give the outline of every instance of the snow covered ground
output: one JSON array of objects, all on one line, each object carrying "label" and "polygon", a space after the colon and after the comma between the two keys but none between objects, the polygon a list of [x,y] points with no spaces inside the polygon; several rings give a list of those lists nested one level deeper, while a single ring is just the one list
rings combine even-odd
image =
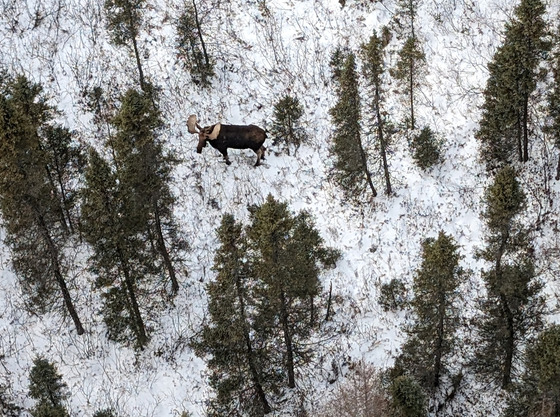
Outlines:
[{"label": "snow covered ground", "polygon": [[[204,287],[211,280],[216,228],[223,213],[233,213],[239,220],[247,220],[247,205],[262,203],[268,194],[288,203],[293,211],[310,210],[327,244],[343,251],[337,267],[322,276],[325,289],[332,283],[334,293],[340,297],[330,339],[319,344],[317,360],[309,369],[302,369],[301,386],[307,388],[310,408],[324,400],[331,388],[326,380],[333,363],[343,368],[349,360],[364,359],[379,367],[390,366],[403,340],[402,327],[410,317],[405,313],[385,313],[377,303],[379,285],[397,277],[410,284],[420,259],[420,242],[444,229],[461,245],[462,266],[471,271],[461,288],[464,318],[475,315],[475,299],[485,293],[480,278],[481,262],[474,259],[475,248],[481,247],[484,230],[480,220],[481,196],[489,181],[477,158],[478,149],[474,137],[487,74],[485,66],[501,41],[502,26],[516,4],[513,0],[455,1],[424,0],[419,13],[419,32],[424,40],[428,66],[417,108],[419,124],[431,126],[445,141],[445,160],[429,172],[421,172],[412,162],[405,137],[398,137],[390,157],[395,196],[382,195],[382,176],[377,176],[378,196],[370,206],[356,207],[342,201],[342,195],[327,178],[331,129],[328,111],[335,101],[328,62],[337,44],[355,49],[376,30],[389,23],[395,9],[394,1],[368,2],[363,7],[350,0],[342,10],[337,0],[198,1],[211,55],[217,59],[216,76],[211,90],[198,89],[176,61],[174,23],[182,8],[182,0],[148,0],[146,27],[140,39],[146,73],[162,90],[161,103],[166,123],[167,141],[182,160],[175,173],[173,189],[178,199],[177,216],[192,248],[175,305],[152,320],[153,338],[148,348],[140,353],[107,341],[99,312],[100,297],[91,291],[92,279],[87,272],[87,246],[67,249],[73,258],[72,291],[87,330],[85,336],[76,336],[69,323],[57,313],[36,317],[25,312],[18,282],[10,269],[8,249],[0,246],[0,379],[26,407],[34,404],[27,397],[28,374],[34,357],[40,354],[55,362],[72,394],[69,406],[74,416],[90,416],[96,410],[113,406],[122,416],[154,417],[179,416],[185,410],[202,417],[208,392],[204,362],[195,356],[186,343],[202,323],[206,301]],[[96,86],[122,91],[136,83],[135,64],[126,50],[109,45],[103,19],[102,0],[0,0],[0,66],[42,83],[55,105],[62,110],[61,121],[77,131],[84,142],[99,145],[90,116],[83,105],[83,92]],[[263,167],[255,168],[253,151],[230,151],[231,166],[226,166],[218,152],[208,146],[201,155],[195,152],[196,138],[185,130],[188,115],[195,113],[203,125],[217,122],[271,126],[273,104],[286,92],[297,96],[305,107],[304,124],[309,139],[294,157],[280,153],[268,142],[269,154]],[[552,181],[543,160],[556,163],[554,152],[540,137],[531,150],[533,158],[520,176],[529,199],[527,222],[543,224],[534,236],[551,308],[556,308],[558,296],[558,182]],[[480,388],[476,379],[468,375],[460,416],[487,416],[498,411],[502,400],[499,392]],[[388,76],[386,111],[398,122],[403,116],[403,99]],[[393,36],[387,63],[393,66],[400,41]],[[460,335],[465,345],[471,333],[467,319]],[[559,5],[550,7],[551,16],[557,16]],[[458,355],[457,368],[465,357]]]}]

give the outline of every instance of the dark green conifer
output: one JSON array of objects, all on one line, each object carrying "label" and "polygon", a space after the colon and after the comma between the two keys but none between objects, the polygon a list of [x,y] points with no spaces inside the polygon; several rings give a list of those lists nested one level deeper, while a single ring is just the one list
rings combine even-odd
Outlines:
[{"label": "dark green conifer", "polygon": [[[548,115],[550,119],[550,123],[547,127],[547,131],[551,134],[556,149],[560,151],[560,27],[555,37],[555,47],[551,59],[552,83],[547,96],[548,108]],[[556,180],[560,180],[560,154],[558,157]]]},{"label": "dark green conifer", "polygon": [[393,74],[404,91],[408,99],[409,113],[407,126],[412,130],[416,128],[415,105],[415,99],[420,83],[420,79],[422,75],[422,71],[426,63],[425,55],[419,38],[415,36],[409,36],[406,40],[399,53],[397,64]]},{"label": "dark green conifer", "polygon": [[55,365],[42,357],[39,357],[33,360],[33,366],[30,372],[29,379],[29,396],[37,401],[36,405],[32,408],[30,412],[33,417],[68,417],[69,415],[67,410],[63,403],[68,398],[67,385],[62,381],[62,377],[58,372]]},{"label": "dark green conifer", "polygon": [[[123,95],[121,106],[117,114],[112,120],[112,124],[116,129],[115,135],[109,139],[108,144],[113,153],[121,196],[124,200],[122,208],[126,216],[135,221],[130,227],[137,227],[136,233],[145,234],[153,249],[154,269],[166,270],[173,295],[180,289],[172,257],[172,249],[176,252],[187,247],[179,237],[179,230],[173,215],[173,207],[175,200],[170,189],[171,172],[176,160],[164,152],[164,145],[160,133],[163,123],[151,94],[130,89]],[[162,266],[157,265],[156,258],[161,260]]]},{"label": "dark green conifer", "polygon": [[247,229],[247,234],[251,256],[251,272],[259,284],[255,289],[257,301],[258,316],[255,321],[256,331],[268,338],[275,339],[282,357],[282,365],[288,377],[288,387],[295,388],[295,368],[297,361],[305,361],[311,352],[304,347],[304,342],[316,326],[317,308],[315,300],[320,291],[319,272],[325,267],[333,266],[339,256],[338,252],[324,246],[323,240],[315,228],[309,215],[305,211],[293,217],[286,204],[279,202],[269,195],[263,205],[250,207],[251,224]]},{"label": "dark green conifer", "polygon": [[[14,79],[8,79],[1,85],[0,104],[0,208],[7,234],[6,241],[11,248],[13,267],[32,303],[29,307],[39,312],[49,311],[61,295],[66,309],[70,315],[79,335],[84,331],[67,286],[63,248],[69,237],[67,219],[64,212],[73,210],[72,201],[62,199],[60,189],[68,190],[68,184],[76,179],[62,175],[59,179],[54,178],[54,166],[65,157],[60,154],[69,148],[68,142],[56,148],[51,148],[49,134],[53,128],[51,124],[54,117],[54,109],[49,106],[42,92],[42,87],[21,76]],[[71,172],[64,167],[59,172],[73,176]]]},{"label": "dark green conifer", "polygon": [[217,231],[220,245],[215,255],[213,269],[217,274],[216,279],[208,285],[207,290],[209,302],[209,323],[204,325],[200,335],[193,344],[198,355],[209,358],[207,364],[210,371],[210,385],[215,391],[215,397],[211,400],[209,416],[239,415],[243,413],[253,416],[262,416],[272,411],[266,393],[278,383],[278,376],[271,372],[272,367],[270,357],[271,353],[264,337],[254,331],[251,324],[254,320],[254,301],[252,292],[256,282],[250,273],[247,257],[247,241],[241,224],[237,223],[232,215],[225,215]]},{"label": "dark green conifer", "polygon": [[383,112],[383,85],[382,78],[385,71],[384,54],[384,49],[387,44],[386,41],[390,35],[387,28],[384,27],[382,37],[377,36],[375,31],[368,42],[361,45],[361,55],[363,63],[362,70],[363,74],[372,96],[369,100],[370,111],[373,116],[371,120],[372,128],[375,132],[376,139],[375,144],[379,151],[385,180],[385,192],[389,196],[392,192],[388,162],[389,135],[385,128],[387,124]]},{"label": "dark green conifer", "polygon": [[497,173],[493,183],[486,191],[484,200],[486,209],[483,215],[488,229],[485,248],[478,255],[492,266],[482,274],[487,290],[487,297],[482,304],[483,317],[480,326],[481,340],[477,351],[476,366],[481,373],[500,383],[503,388],[508,388],[518,374],[523,345],[541,326],[543,310],[543,300],[539,293],[542,285],[536,278],[533,252],[528,234],[518,218],[525,206],[525,195],[517,179],[515,170],[507,165]]},{"label": "dark green conifer", "polygon": [[146,91],[146,84],[138,41],[139,34],[143,23],[143,14],[145,6],[145,0],[105,0],[104,5],[107,17],[107,28],[111,35],[111,39],[114,44],[118,46],[124,46],[132,49],[136,62],[139,78],[139,84],[141,89]]},{"label": "dark green conifer", "polygon": [[85,173],[86,185],[82,192],[81,222],[84,238],[92,247],[94,253],[90,259],[92,271],[96,274],[96,287],[105,288],[103,314],[110,339],[123,342],[133,341],[137,347],[142,348],[147,344],[148,338],[138,300],[138,284],[146,277],[154,273],[148,261],[147,243],[138,232],[137,219],[123,207],[126,200],[118,186],[116,173],[112,171],[107,162],[95,151],[90,150],[89,163]]},{"label": "dark green conifer", "polygon": [[411,304],[416,317],[413,326],[407,331],[408,339],[403,348],[402,353],[397,361],[399,365],[415,378],[427,391],[432,392],[439,384],[441,377],[446,372],[446,366],[450,360],[449,356],[456,342],[455,333],[458,321],[458,312],[455,304],[462,271],[459,266],[460,256],[457,246],[453,238],[441,231],[437,239],[429,238],[422,243],[422,262],[414,278],[414,297]]},{"label": "dark green conifer", "polygon": [[530,99],[539,78],[538,67],[543,56],[550,46],[546,39],[547,25],[543,18],[547,8],[541,0],[522,0],[514,12],[515,17],[506,24],[504,42],[498,49],[488,66],[489,76],[484,94],[485,98],[480,126],[476,136],[481,141],[481,156],[489,169],[512,163],[516,158],[520,161],[526,162],[529,158]]},{"label": "dark green conifer", "polygon": [[297,98],[289,95],[285,95],[274,105],[273,122],[271,130],[274,145],[281,145],[290,156],[290,145],[294,146],[296,153],[305,138],[305,131],[300,125],[300,120],[304,113],[303,107]]},{"label": "dark green conifer", "polygon": [[403,417],[425,417],[427,414],[427,402],[425,394],[417,381],[409,376],[403,375],[396,378],[392,383],[390,387],[390,390],[392,398],[392,406],[396,416]]},{"label": "dark green conifer", "polygon": [[329,176],[343,191],[347,198],[358,200],[370,189],[373,197],[377,195],[368,166],[369,157],[361,136],[361,114],[360,99],[356,69],[355,56],[351,51],[347,53],[336,50],[331,60],[336,86],[337,101],[334,107],[330,109],[330,113],[334,127],[333,142],[330,149],[334,157],[334,163]]},{"label": "dark green conifer", "polygon": [[411,146],[413,159],[420,168],[424,170],[428,169],[440,161],[441,155],[441,144],[438,140],[435,133],[431,129],[431,128],[427,126],[422,129],[420,133],[412,136]]},{"label": "dark green conifer", "polygon": [[176,39],[177,55],[184,67],[191,75],[195,83],[199,83],[204,87],[209,87],[211,83],[211,79],[214,75],[214,64],[209,56],[201,29],[202,25],[195,0],[192,0],[192,5],[185,5],[185,9],[177,20],[176,29]]}]

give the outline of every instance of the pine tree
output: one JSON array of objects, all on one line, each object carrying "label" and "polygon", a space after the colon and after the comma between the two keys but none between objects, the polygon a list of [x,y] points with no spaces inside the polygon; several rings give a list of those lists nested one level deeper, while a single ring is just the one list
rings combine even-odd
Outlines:
[{"label": "pine tree", "polygon": [[120,46],[131,47],[135,58],[139,77],[139,85],[142,90],[147,91],[147,85],[145,79],[138,42],[139,35],[143,22],[143,14],[145,6],[145,0],[105,0],[104,6],[107,16],[107,28],[111,35],[111,40],[115,45]]},{"label": "pine tree", "polygon": [[[550,125],[546,127],[548,131],[552,136],[556,149],[560,151],[560,27],[555,37],[555,46],[551,59],[552,83],[547,96],[548,108],[548,115],[550,119]],[[556,180],[560,180],[560,154],[558,158],[556,177]]]},{"label": "pine tree", "polygon": [[257,301],[258,316],[255,320],[256,332],[276,340],[276,344],[281,347],[282,363],[288,378],[287,385],[291,388],[295,387],[295,367],[298,360],[304,362],[309,358],[310,352],[304,348],[303,344],[317,324],[317,308],[315,300],[320,291],[319,274],[324,267],[333,266],[339,256],[338,252],[324,246],[323,240],[315,228],[308,213],[302,212],[295,216],[290,213],[286,203],[279,203],[270,194],[262,205],[249,207],[251,223],[247,230],[250,252],[251,273],[259,283],[255,290]]},{"label": "pine tree", "polygon": [[476,358],[478,370],[492,379],[500,382],[503,388],[507,388],[518,375],[519,362],[523,345],[534,332],[538,331],[541,325],[543,310],[543,300],[539,293],[542,286],[535,277],[534,258],[530,238],[518,219],[524,208],[526,197],[517,179],[515,170],[507,165],[498,172],[492,185],[487,189],[484,200],[486,209],[483,215],[488,229],[485,248],[478,255],[493,266],[482,274],[487,290],[487,297],[482,304],[483,317],[480,326],[481,341]]},{"label": "pine tree", "polygon": [[[128,217],[136,219],[137,233],[144,233],[154,249],[154,258],[159,257],[162,261],[170,281],[173,295],[180,289],[172,259],[170,249],[178,250],[186,248],[184,242],[179,239],[179,229],[173,217],[173,205],[175,201],[170,189],[171,173],[175,160],[172,156],[164,154],[163,145],[159,133],[163,123],[150,93],[141,92],[131,89],[124,94],[120,109],[111,124],[116,128],[116,134],[108,140],[108,144],[114,155],[121,195],[125,198],[123,209]],[[161,269],[155,264],[154,269]]]},{"label": "pine tree", "polygon": [[408,98],[409,111],[408,126],[412,131],[416,128],[415,105],[415,97],[420,86],[420,81],[426,62],[425,56],[419,36],[418,36],[415,24],[420,4],[420,0],[399,0],[397,4],[398,7],[397,14],[398,23],[400,27],[401,33],[405,37],[405,41],[398,55],[397,65],[392,74],[399,83]]},{"label": "pine tree", "polygon": [[549,48],[549,43],[545,40],[547,25],[543,17],[547,9],[541,0],[522,0],[513,13],[516,17],[506,24],[504,43],[498,49],[488,66],[489,76],[484,94],[485,99],[480,126],[476,136],[481,143],[481,153],[484,161],[489,169],[512,163],[516,154],[519,161],[526,162],[529,158],[529,128],[530,120],[529,107],[531,95],[535,89],[538,79],[538,67],[543,55]]},{"label": "pine tree", "polygon": [[195,83],[201,83],[203,87],[209,87],[211,84],[211,79],[214,75],[214,64],[209,57],[201,28],[201,23],[196,2],[192,0],[192,5],[185,5],[185,9],[177,20],[176,29],[176,39],[177,55],[181,60],[185,69],[189,71]]},{"label": "pine tree", "polygon": [[361,45],[361,56],[363,61],[363,65],[362,69],[365,80],[371,91],[372,96],[369,102],[370,107],[373,114],[373,127],[376,132],[376,146],[379,150],[385,179],[385,190],[387,195],[391,195],[392,191],[387,155],[389,146],[388,133],[386,130],[386,122],[383,113],[383,89],[382,78],[385,71],[384,54],[384,49],[387,44],[386,40],[389,36],[388,28],[384,28],[382,37],[378,37],[375,31],[368,42]]},{"label": "pine tree", "polygon": [[209,301],[209,323],[204,325],[200,335],[193,344],[198,355],[209,358],[207,365],[211,372],[210,383],[216,394],[209,406],[211,416],[242,415],[261,416],[271,411],[267,393],[278,381],[271,369],[269,348],[265,340],[252,329],[254,303],[252,291],[255,283],[250,273],[247,258],[247,244],[242,225],[236,222],[232,215],[225,215],[217,231],[220,245],[215,255],[213,269],[217,274],[216,279],[208,285],[207,290]]},{"label": "pine tree", "polygon": [[300,120],[304,113],[303,107],[297,98],[289,95],[285,95],[274,105],[273,123],[271,130],[271,134],[273,138],[273,145],[277,145],[282,144],[286,150],[288,155],[290,155],[290,145],[295,146],[296,153],[305,137],[304,129],[300,125]]},{"label": "pine tree", "polygon": [[409,112],[408,125],[411,130],[416,129],[415,106],[415,97],[420,84],[419,80],[421,76],[421,72],[424,68],[426,59],[420,41],[417,37],[409,36],[400,51],[396,67],[393,73],[395,78],[399,81],[401,87],[405,92],[408,98]]},{"label": "pine tree", "polygon": [[391,383],[390,390],[392,398],[392,406],[396,416],[403,417],[425,417],[427,414],[426,397],[421,387],[415,379],[409,376],[402,375],[398,377]]},{"label": "pine tree", "polygon": [[85,173],[86,185],[82,192],[81,222],[84,238],[92,247],[94,253],[91,258],[92,270],[96,276],[96,287],[105,288],[103,313],[110,339],[123,342],[134,341],[137,347],[142,348],[149,342],[138,300],[138,286],[142,278],[154,273],[147,264],[147,243],[138,233],[137,219],[123,208],[125,199],[118,187],[116,175],[105,160],[96,151],[90,150],[89,163]]},{"label": "pine tree", "polygon": [[[58,150],[49,149],[49,140],[43,135],[51,129],[50,123],[54,117],[54,109],[48,105],[40,85],[31,83],[24,76],[5,80],[0,96],[0,206],[7,234],[6,242],[11,247],[13,267],[32,303],[33,309],[42,312],[50,310],[60,296],[75,325],[78,334],[83,334],[84,330],[76,310],[67,285],[63,248],[69,237],[64,209],[72,210],[72,203],[61,199],[52,174],[52,168],[59,156]],[[62,189],[75,178],[61,178]]]},{"label": "pine tree", "polygon": [[427,126],[422,129],[420,133],[412,136],[411,146],[413,159],[421,169],[426,170],[430,168],[440,160],[441,156],[441,144],[437,139],[435,133]]},{"label": "pine tree", "polygon": [[555,323],[539,334],[538,338],[528,346],[525,358],[525,370],[521,381],[515,386],[515,390],[508,402],[508,406],[504,412],[504,417],[552,417],[560,415],[560,326]]},{"label": "pine tree", "polygon": [[401,367],[414,377],[425,389],[431,392],[438,387],[441,377],[445,372],[450,359],[449,356],[456,342],[455,333],[458,321],[458,313],[455,303],[462,273],[459,263],[460,258],[458,247],[452,238],[441,231],[437,239],[429,238],[422,243],[422,262],[414,278],[414,295],[412,306],[416,317],[413,326],[407,331],[408,338],[397,361]]},{"label": "pine tree", "polygon": [[32,417],[68,417],[69,415],[67,410],[63,403],[68,398],[67,385],[62,381],[62,377],[58,372],[54,364],[41,357],[39,357],[33,360],[33,366],[30,372],[29,379],[29,393],[30,397],[38,401],[31,411]]},{"label": "pine tree", "polygon": [[329,175],[343,191],[346,197],[356,200],[363,196],[369,187],[373,197],[377,195],[368,166],[368,156],[361,137],[361,111],[355,57],[352,52],[345,53],[338,50],[332,55],[331,64],[336,84],[336,94],[338,98],[337,102],[330,112],[334,128],[333,143],[330,150],[334,157],[334,165]]}]

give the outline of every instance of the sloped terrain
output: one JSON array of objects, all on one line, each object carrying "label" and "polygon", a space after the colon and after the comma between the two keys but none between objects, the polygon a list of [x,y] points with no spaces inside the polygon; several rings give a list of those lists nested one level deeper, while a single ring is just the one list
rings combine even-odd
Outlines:
[{"label": "sloped terrain", "polygon": [[[380,195],[372,202],[359,207],[343,200],[341,192],[327,179],[331,128],[328,112],[335,100],[329,65],[331,52],[340,44],[356,50],[376,30],[390,23],[395,7],[394,2],[365,2],[362,7],[349,0],[342,10],[337,0],[200,1],[199,7],[210,53],[216,60],[216,76],[210,89],[199,88],[176,60],[174,23],[183,8],[182,0],[150,0],[141,41],[147,75],[161,88],[160,103],[164,114],[166,141],[181,159],[174,175],[173,190],[177,198],[176,215],[191,247],[175,304],[150,319],[153,337],[147,350],[139,353],[108,341],[100,314],[100,298],[92,289],[92,278],[87,271],[88,248],[83,244],[67,249],[72,261],[72,290],[87,329],[85,336],[78,336],[58,313],[38,317],[25,313],[20,286],[10,269],[8,248],[0,247],[0,373],[19,402],[27,407],[33,404],[27,397],[28,373],[35,355],[43,355],[56,363],[72,394],[70,408],[73,415],[91,416],[95,410],[112,406],[123,416],[179,416],[184,410],[202,416],[209,391],[204,364],[187,345],[205,318],[205,286],[212,278],[213,251],[217,244],[215,229],[224,213],[233,213],[238,220],[247,221],[247,205],[262,203],[268,194],[288,203],[292,211],[309,210],[327,244],[343,252],[337,267],[321,276],[326,291],[331,283],[338,300],[334,320],[324,334],[317,336],[317,358],[311,366],[299,370],[309,409],[313,410],[333,388],[327,381],[334,368],[344,370],[349,361],[363,359],[381,368],[390,366],[403,340],[402,328],[410,319],[408,312],[384,313],[377,302],[380,284],[398,278],[410,284],[420,259],[420,241],[443,230],[453,236],[461,246],[462,266],[470,271],[460,289],[464,321],[458,336],[466,347],[475,335],[469,320],[476,314],[476,300],[485,294],[479,271],[485,266],[473,256],[484,240],[480,200],[489,181],[478,159],[478,147],[474,137],[487,73],[485,66],[501,41],[502,26],[516,4],[507,0],[438,2],[425,0],[420,11],[419,30],[424,41],[428,65],[418,105],[419,125],[430,125],[445,142],[443,162],[425,173],[413,164],[405,135],[396,134],[389,161],[396,195],[383,196],[381,171],[375,173]],[[98,0],[0,0],[0,65],[10,72],[23,73],[43,86],[62,113],[59,120],[79,133],[80,140],[98,147],[101,141],[84,104],[84,93],[99,85],[118,93],[135,84],[135,64],[125,49],[111,46],[105,29],[102,2]],[[304,123],[308,139],[295,155],[289,156],[270,145],[265,165],[255,168],[253,151],[230,151],[231,166],[226,166],[218,152],[209,147],[196,155],[196,137],[186,131],[187,116],[196,113],[201,123],[256,124],[270,128],[274,102],[287,92],[298,97],[305,108]],[[550,146],[539,135],[531,150],[532,160],[524,168],[520,177],[529,199],[526,222],[533,227],[539,266],[554,320],[558,288],[558,183],[550,180],[550,168],[556,160]],[[503,396],[468,374],[462,389],[449,413],[464,416],[497,416]],[[387,76],[387,111],[396,122],[403,118],[404,102],[393,81]],[[389,46],[388,65],[393,66],[401,41],[394,36]],[[456,354],[457,370],[470,358],[467,347]]]}]

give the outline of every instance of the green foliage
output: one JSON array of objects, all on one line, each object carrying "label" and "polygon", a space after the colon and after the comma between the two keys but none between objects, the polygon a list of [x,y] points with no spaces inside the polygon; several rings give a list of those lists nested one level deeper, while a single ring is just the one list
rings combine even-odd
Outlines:
[{"label": "green foliage", "polygon": [[426,170],[430,168],[440,161],[441,157],[441,143],[437,138],[435,134],[430,127],[427,126],[422,129],[420,133],[412,136],[411,147],[413,160],[421,169]]},{"label": "green foliage", "polygon": [[137,38],[142,24],[142,15],[145,4],[145,0],[105,0],[104,7],[107,14],[107,29],[111,34],[113,44],[121,46],[127,46],[132,40]]},{"label": "green foliage", "polygon": [[211,78],[215,75],[214,70],[214,64],[209,58],[202,36],[201,29],[201,25],[198,21],[198,14],[193,2],[193,5],[188,5],[177,20],[176,27],[176,41],[177,55],[184,67],[191,75],[195,83],[199,83],[204,87],[210,86],[211,82]]},{"label": "green foliage", "polygon": [[355,57],[354,53],[338,50],[332,56],[331,63],[336,83],[336,94],[338,98],[335,105],[329,112],[333,123],[334,129],[332,144],[330,150],[334,158],[333,166],[329,174],[331,179],[341,188],[346,198],[357,200],[364,195],[369,187],[375,198],[376,194],[367,165],[368,157],[363,147],[360,130],[361,112]]},{"label": "green foliage", "polygon": [[398,310],[403,308],[408,304],[406,287],[402,281],[394,277],[389,283],[385,283],[381,285],[380,289],[380,293],[379,297],[378,302],[385,312]]},{"label": "green foliage", "polygon": [[555,324],[549,327],[539,334],[538,338],[528,346],[525,358],[525,371],[520,382],[515,385],[515,389],[508,401],[508,404],[504,412],[504,417],[550,417],[557,416],[560,412],[560,326]]},{"label": "green foliage", "polygon": [[504,166],[496,175],[493,183],[486,190],[484,199],[486,206],[484,217],[490,230],[493,232],[504,233],[513,227],[512,223],[516,215],[520,214],[525,207],[526,197],[517,178],[516,170],[510,166]]},{"label": "green foliage", "polygon": [[94,417],[117,417],[116,413],[111,409],[109,408],[110,409],[105,409],[96,411],[93,416]]},{"label": "green foliage", "polygon": [[264,393],[275,389],[279,381],[270,361],[271,352],[263,337],[254,333],[251,328],[254,302],[252,291],[254,283],[246,257],[248,243],[241,224],[237,223],[232,215],[224,215],[220,226],[217,230],[220,245],[215,255],[213,269],[217,274],[216,279],[208,285],[207,290],[209,302],[209,322],[203,326],[201,333],[192,343],[196,353],[200,356],[209,358],[207,364],[210,371],[210,386],[215,390],[215,396],[209,404],[210,415],[214,416],[226,415],[235,411],[236,415],[242,411],[251,415],[260,416],[271,410]]},{"label": "green foliage", "polygon": [[305,137],[304,129],[300,125],[300,120],[304,112],[303,107],[297,98],[289,95],[285,95],[274,105],[273,122],[271,130],[271,134],[273,138],[273,144],[276,145],[282,144],[290,156],[290,145],[295,146],[296,153]]},{"label": "green foliage", "polygon": [[40,85],[32,83],[23,76],[13,78],[7,77],[0,86],[0,207],[7,235],[6,240],[12,251],[12,264],[26,295],[31,301],[30,309],[40,313],[48,311],[62,299],[76,326],[78,334],[83,334],[83,329],[73,305],[65,282],[64,257],[61,249],[69,238],[68,228],[74,203],[69,191],[80,167],[68,168],[72,137],[67,130],[51,125],[56,111],[48,105]]},{"label": "green foliage", "polygon": [[539,78],[538,67],[544,53],[549,49],[550,45],[545,39],[547,25],[543,18],[546,11],[544,3],[540,0],[522,0],[515,10],[515,17],[506,24],[504,43],[498,49],[488,66],[489,76],[484,94],[485,98],[480,126],[476,136],[481,142],[481,155],[489,170],[512,163],[516,156],[521,161],[528,161],[529,119],[529,101]]},{"label": "green foliage", "polygon": [[92,246],[93,254],[90,259],[92,271],[96,276],[95,284],[99,288],[105,288],[103,309],[105,322],[108,327],[108,334],[111,339],[122,342],[134,342],[140,349],[148,342],[142,319],[136,301],[136,289],[138,280],[156,271],[151,270],[150,259],[147,249],[147,242],[138,235],[139,226],[135,223],[135,217],[123,217],[125,200],[121,195],[118,186],[116,173],[112,171],[108,163],[95,151],[90,150],[89,163],[85,173],[86,185],[82,192],[81,222],[84,239]]},{"label": "green foliage", "polygon": [[425,417],[427,414],[426,409],[427,399],[419,384],[412,377],[406,376],[399,376],[391,383],[390,390],[392,397],[392,405],[398,416],[407,417]]},{"label": "green foliage", "polygon": [[[555,35],[554,48],[550,63],[552,75],[552,82],[547,97],[549,123],[545,128],[545,131],[551,135],[554,142],[554,146],[560,151],[560,27]],[[556,180],[560,180],[560,158],[559,156],[557,168]]]},{"label": "green foliage", "polygon": [[388,161],[388,151],[390,144],[390,135],[387,127],[391,125],[385,119],[382,108],[384,103],[382,78],[385,71],[384,54],[384,50],[391,36],[388,29],[383,27],[381,38],[374,32],[367,43],[361,45],[360,53],[362,60],[362,72],[368,88],[370,97],[368,101],[372,115],[370,123],[370,129],[376,131],[375,139],[375,146],[379,151],[385,179],[386,193],[389,196],[392,192]]},{"label": "green foliage", "polygon": [[398,82],[408,98],[409,108],[410,113],[408,119],[409,128],[413,131],[416,127],[414,107],[417,91],[420,86],[420,81],[422,76],[422,72],[426,64],[426,58],[420,40],[415,36],[409,36],[398,54],[398,59],[394,70],[392,74]]},{"label": "green foliage", "polygon": [[245,228],[230,215],[225,215],[217,231],[220,245],[215,255],[213,269],[217,274],[216,279],[207,286],[209,319],[191,345],[199,356],[207,357],[210,371],[210,384],[216,394],[209,404],[210,415],[249,415],[262,416],[271,410],[268,398],[278,392],[286,381],[289,387],[295,387],[295,366],[308,361],[312,353],[306,345],[309,336],[317,327],[321,305],[315,301],[321,291],[319,275],[324,268],[333,266],[340,256],[339,252],[325,246],[308,213],[304,212],[295,215],[290,212],[286,203],[280,203],[269,195],[262,205],[249,207],[251,224]]},{"label": "green foliage", "polygon": [[414,297],[411,303],[416,317],[414,323],[408,331],[408,338],[397,361],[400,367],[410,374],[426,389],[431,391],[438,386],[441,376],[445,373],[447,364],[456,341],[455,332],[458,321],[458,313],[455,303],[462,270],[459,266],[460,256],[457,246],[453,238],[440,231],[437,239],[429,238],[422,243],[422,262],[414,279]]},{"label": "green foliage", "polygon": [[487,286],[487,298],[480,303],[483,316],[479,328],[481,340],[478,346],[475,367],[480,373],[501,384],[503,388],[510,388],[513,381],[517,378],[523,346],[541,326],[544,302],[540,292],[542,285],[536,278],[533,251],[529,237],[517,218],[524,207],[525,195],[518,182],[514,168],[506,166],[497,173],[493,183],[487,190],[485,196],[486,209],[484,215],[489,230],[486,239],[486,246],[478,255],[491,264],[491,268],[481,274]]},{"label": "green foliage", "polygon": [[68,398],[67,385],[62,381],[62,377],[58,372],[54,364],[43,358],[39,357],[33,360],[33,366],[30,372],[29,379],[29,394],[31,398],[39,400],[31,411],[32,417],[68,417],[68,412],[62,403]]}]

